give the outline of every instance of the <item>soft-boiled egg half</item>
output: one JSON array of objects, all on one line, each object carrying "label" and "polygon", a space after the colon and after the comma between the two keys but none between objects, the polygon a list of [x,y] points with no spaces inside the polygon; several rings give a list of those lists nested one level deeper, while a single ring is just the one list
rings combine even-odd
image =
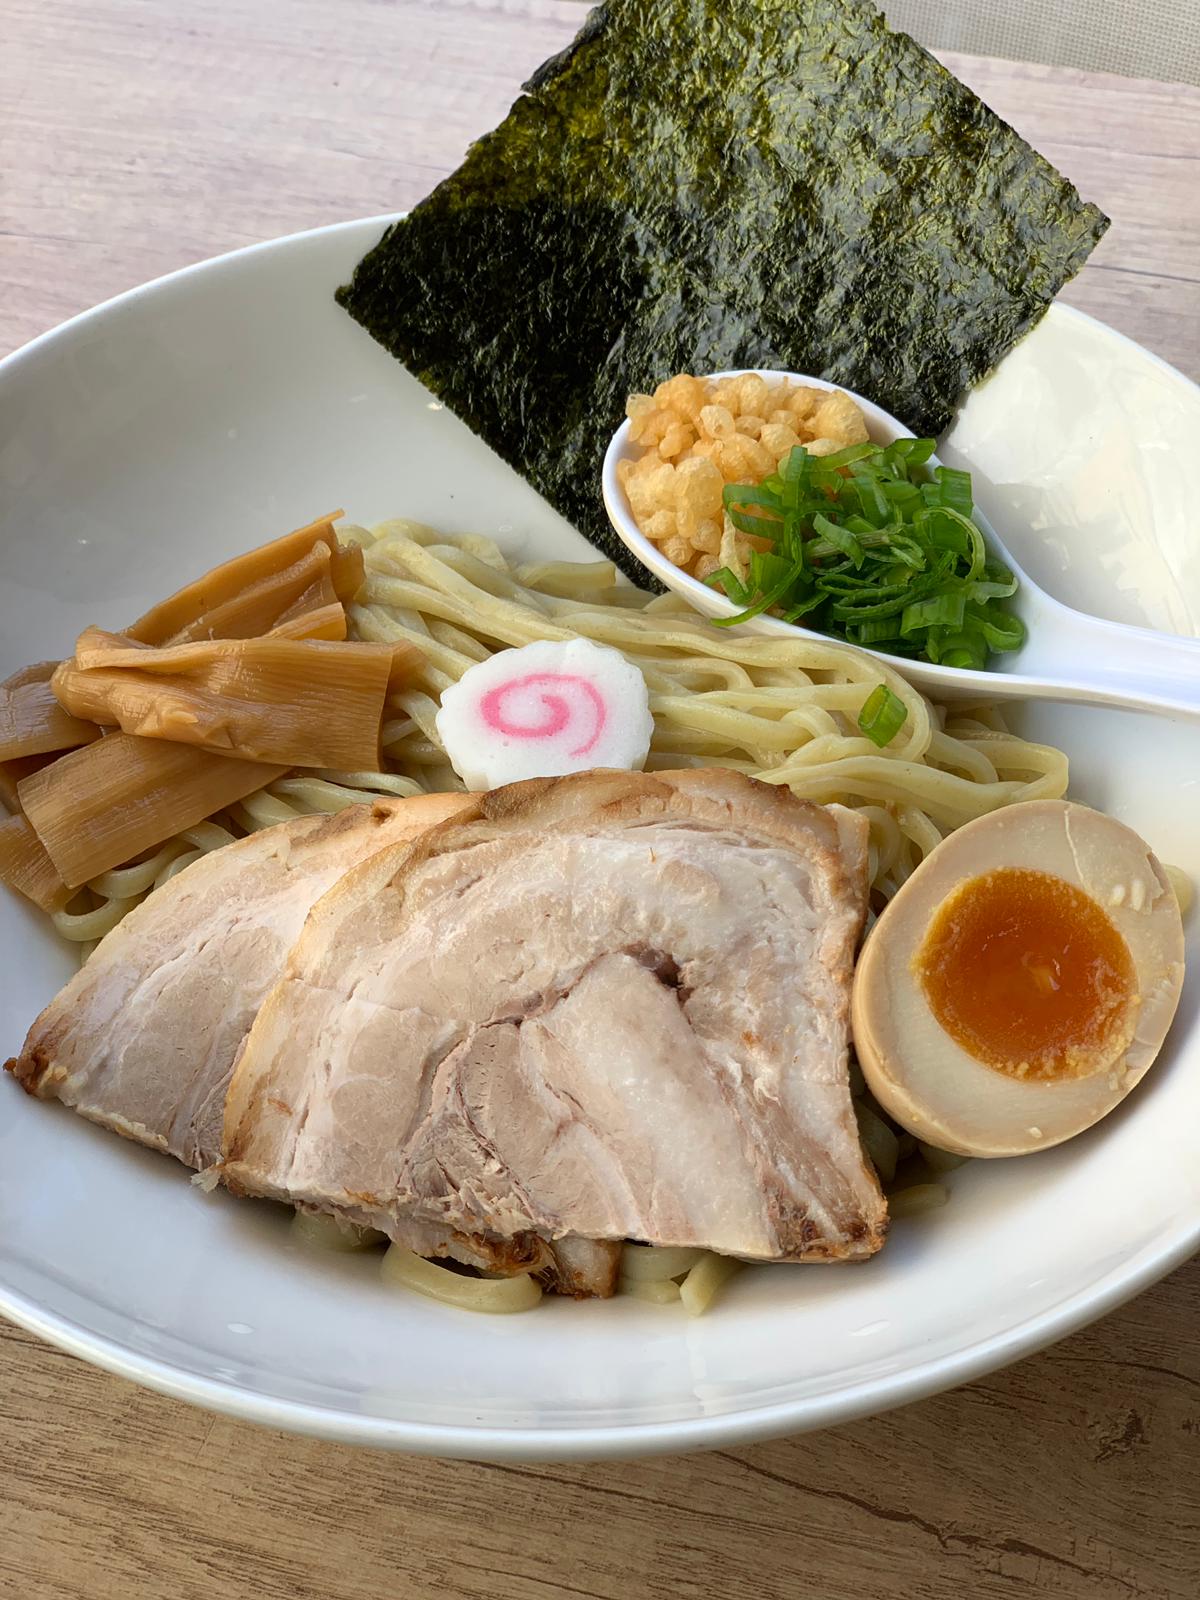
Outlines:
[{"label": "soft-boiled egg half", "polygon": [[896,894],[869,935],[857,965],[853,996],[853,1034],[858,1057],[871,1092],[892,1117],[922,1141],[959,1154],[986,1157],[1019,1155],[1052,1146],[1088,1128],[1113,1108],[1146,1073],[1162,1044],[1178,1004],[1185,966],[1180,908],[1161,864],[1133,830],[1087,807],[1064,801],[1034,801],[1005,808],[964,826],[938,846]]}]

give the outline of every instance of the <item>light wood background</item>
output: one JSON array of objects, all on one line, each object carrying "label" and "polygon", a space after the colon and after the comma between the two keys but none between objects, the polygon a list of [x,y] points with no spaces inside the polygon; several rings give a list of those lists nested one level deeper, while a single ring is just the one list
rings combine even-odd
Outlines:
[{"label": "light wood background", "polygon": [[[1009,1600],[1035,1595],[1080,1600],[1196,1600],[1200,1589],[1200,1265],[1196,1261],[1099,1325],[1004,1373],[904,1411],[817,1436],[684,1459],[583,1467],[493,1467],[389,1457],[262,1431],[139,1390],[0,1325],[0,1596],[31,1600],[540,1600],[558,1596],[791,1600]],[[0,0],[0,354],[82,308],[147,278],[228,248],[308,226],[408,206],[457,162],[470,138],[501,118],[524,75],[572,34],[580,7],[556,0]],[[1200,90],[955,56],[951,66],[1115,218],[1108,237],[1065,296],[1200,377]]]}]

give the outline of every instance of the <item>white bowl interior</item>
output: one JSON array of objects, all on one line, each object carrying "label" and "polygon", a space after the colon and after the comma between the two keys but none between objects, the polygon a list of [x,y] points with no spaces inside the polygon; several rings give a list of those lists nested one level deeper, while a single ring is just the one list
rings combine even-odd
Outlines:
[{"label": "white bowl interior", "polygon": [[[904,1400],[984,1370],[1097,1314],[1194,1248],[1200,1219],[1200,1183],[1191,1131],[1200,1119],[1200,1030],[1193,982],[1161,1063],[1123,1109],[1083,1139],[1024,1162],[975,1164],[954,1175],[950,1207],[897,1227],[884,1254],[865,1268],[747,1270],[706,1319],[627,1301],[545,1304],[533,1315],[488,1321],[385,1289],[369,1259],[316,1256],[292,1245],[281,1209],[199,1192],[176,1166],[0,1083],[0,1309],[84,1355],[163,1388],[268,1422],[383,1444],[469,1455],[571,1456],[678,1447],[821,1424]],[[366,222],[286,241],[183,274],[90,315],[0,366],[0,673],[66,649],[86,622],[118,625],[211,563],[341,504],[356,521],[411,514],[450,530],[484,530],[513,550],[578,557],[588,548],[544,503],[345,316],[330,296],[381,228]],[[1027,726],[1073,753],[1076,793],[1140,828],[1165,856],[1200,876],[1200,849],[1191,820],[1200,788],[1200,730],[1092,708],[1038,707]],[[0,1042],[15,1052],[32,1017],[71,970],[73,958],[28,908],[0,896]],[[1053,331],[1084,369],[1104,331],[1071,317]],[[1200,616],[1200,581],[1177,584]],[[1019,354],[1036,363],[1038,330]],[[1053,388],[1052,362],[1037,381]]]}]

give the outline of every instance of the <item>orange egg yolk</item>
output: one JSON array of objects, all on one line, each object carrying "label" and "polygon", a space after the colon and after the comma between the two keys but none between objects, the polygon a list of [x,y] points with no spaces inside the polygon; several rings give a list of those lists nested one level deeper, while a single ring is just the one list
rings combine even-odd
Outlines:
[{"label": "orange egg yolk", "polygon": [[1082,889],[1050,873],[1020,868],[999,868],[963,882],[939,906],[913,964],[933,1014],[944,1030],[972,1057],[991,1068],[1019,1079],[1041,1081],[1082,1077],[1109,1066],[1130,1043],[1134,1026],[1136,975],[1127,944],[1105,911]]}]

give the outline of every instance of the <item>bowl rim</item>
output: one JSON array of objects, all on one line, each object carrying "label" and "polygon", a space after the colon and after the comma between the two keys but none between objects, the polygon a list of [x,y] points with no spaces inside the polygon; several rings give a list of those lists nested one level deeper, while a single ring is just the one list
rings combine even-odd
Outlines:
[{"label": "bowl rim", "polygon": [[[483,1460],[583,1461],[713,1448],[823,1427],[890,1410],[971,1380],[1039,1350],[1116,1308],[1200,1250],[1200,1205],[1191,1216],[1181,1215],[1175,1226],[1090,1287],[1075,1292],[1035,1318],[1027,1318],[953,1352],[836,1391],[675,1421],[539,1428],[416,1423],[275,1397],[226,1381],[202,1377],[172,1362],[137,1353],[63,1315],[51,1312],[0,1282],[0,1313],[41,1338],[108,1371],[165,1394],[251,1422],[339,1442],[452,1458]],[[386,214],[337,222],[244,246],[146,281],[69,318],[0,359],[0,383],[115,310],[199,276],[325,238],[350,238],[386,228],[405,213]],[[1200,394],[1200,388],[1162,358],[1082,311],[1055,303],[1046,315],[1075,320],[1129,347]]]},{"label": "bowl rim", "polygon": [[447,1458],[498,1461],[587,1461],[711,1449],[836,1425],[879,1414],[960,1385],[1037,1352],[1113,1310],[1188,1259],[1200,1245],[1200,1211],[1190,1226],[1182,1222],[1175,1237],[1157,1248],[1148,1248],[1097,1290],[1076,1292],[1037,1318],[1020,1321],[955,1353],[823,1395],[734,1410],[719,1415],[663,1422],[530,1428],[417,1423],[278,1398],[228,1382],[201,1377],[171,1362],[132,1353],[122,1345],[41,1308],[0,1284],[0,1313],[50,1343],[108,1371],[175,1398],[265,1426],[339,1442]]}]

